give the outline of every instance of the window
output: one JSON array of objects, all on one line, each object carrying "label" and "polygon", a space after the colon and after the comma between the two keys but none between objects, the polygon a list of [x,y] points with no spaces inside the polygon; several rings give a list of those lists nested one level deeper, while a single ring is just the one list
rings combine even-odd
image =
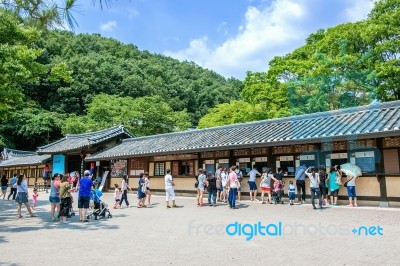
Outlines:
[{"label": "window", "polygon": [[252,169],[251,163],[249,162],[239,162],[239,166],[240,170],[243,174],[244,175],[248,175],[248,174]]},{"label": "window", "polygon": [[155,169],[154,167],[154,175],[157,176],[164,176],[165,174],[165,163],[163,162],[156,162],[154,165]]},{"label": "window", "polygon": [[190,173],[190,161],[180,161],[179,164],[179,175],[189,175]]},{"label": "window", "polygon": [[286,172],[290,175],[293,175],[295,171],[294,168],[295,170],[294,156],[278,156],[276,162],[276,170],[277,172],[279,167],[280,168],[285,172]]},{"label": "window", "polygon": [[300,166],[306,165],[304,166],[308,167],[313,166],[315,167],[318,167],[316,162],[315,155],[301,155],[299,156]]},{"label": "window", "polygon": [[356,152],[351,155],[351,157],[350,161],[360,167],[363,173],[374,173],[375,171],[375,161],[374,152],[372,151],[369,151],[365,152]]},{"label": "window", "polygon": [[215,168],[215,164],[205,164],[205,168],[207,171],[207,173],[211,173],[214,174],[216,170]]},{"label": "window", "polygon": [[[326,154],[325,157],[325,164],[327,169],[336,165],[340,165],[348,162],[348,157],[347,153],[335,153],[331,154]],[[355,163],[354,161],[353,163]]]}]

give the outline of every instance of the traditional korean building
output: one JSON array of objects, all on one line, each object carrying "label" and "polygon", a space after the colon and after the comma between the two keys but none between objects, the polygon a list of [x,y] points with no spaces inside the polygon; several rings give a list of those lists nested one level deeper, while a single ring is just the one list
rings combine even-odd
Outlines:
[{"label": "traditional korean building", "polygon": [[40,181],[46,166],[50,163],[51,159],[51,155],[40,155],[34,152],[25,151],[9,149],[4,149],[1,154],[2,154],[2,159],[0,162],[0,176],[5,175],[9,178],[16,174],[26,174],[28,184],[33,186],[36,182]]},{"label": "traditional korean building", "polygon": [[92,168],[97,174],[101,174],[100,172],[109,169],[110,164],[106,163],[94,165],[95,164],[83,163],[86,156],[114,146],[122,141],[122,139],[135,137],[135,136],[121,125],[98,131],[81,134],[69,134],[59,140],[44,146],[38,148],[38,154],[42,154],[51,155],[52,161],[52,173],[61,173],[63,174],[75,171],[82,173],[84,169],[88,169]]},{"label": "traditional korean building", "polygon": [[[367,106],[268,120],[174,133],[126,139],[116,145],[87,157],[86,162],[106,162],[112,165],[111,183],[120,183],[120,173],[125,172],[133,179],[132,187],[137,186],[137,178],[140,173],[145,171],[149,172],[151,179],[151,189],[163,191],[165,170],[170,168],[176,181],[176,191],[181,192],[195,192],[194,183],[198,168],[205,168],[213,173],[220,164],[226,167],[237,164],[246,176],[254,164],[261,171],[266,168],[271,168],[275,171],[280,167],[290,175],[284,181],[294,180],[294,171],[301,165],[323,166],[328,170],[330,166],[350,162],[360,166],[364,175],[356,180],[358,199],[381,205],[400,205],[400,171],[399,158],[400,136],[400,101],[376,103]],[[242,191],[249,192],[247,178],[242,183]],[[340,198],[345,199],[347,195],[345,189],[341,187]]]}]

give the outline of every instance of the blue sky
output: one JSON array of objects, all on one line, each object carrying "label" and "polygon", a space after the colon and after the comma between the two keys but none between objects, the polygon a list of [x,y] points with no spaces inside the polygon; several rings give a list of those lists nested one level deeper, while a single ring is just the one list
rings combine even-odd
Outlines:
[{"label": "blue sky", "polygon": [[132,43],[142,50],[165,55],[181,60],[193,61],[202,67],[210,69],[226,77],[235,77],[242,80],[246,77],[246,71],[266,71],[268,67],[268,62],[275,56],[285,55],[303,44],[306,37],[320,28],[327,28],[343,23],[364,20],[373,6],[372,0],[118,0],[102,10],[98,6],[92,7],[89,1],[77,1],[81,4],[75,8],[79,11],[73,14],[79,25],[74,32],[79,33],[98,33],[106,37],[112,37],[124,43]]}]

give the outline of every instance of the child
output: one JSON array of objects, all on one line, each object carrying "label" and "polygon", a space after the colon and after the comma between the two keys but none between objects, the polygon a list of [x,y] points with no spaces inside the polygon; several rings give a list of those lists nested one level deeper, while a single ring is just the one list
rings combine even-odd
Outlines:
[{"label": "child", "polygon": [[32,208],[34,209],[37,202],[37,199],[39,195],[36,186],[33,191],[32,200]]},{"label": "child", "polygon": [[114,196],[115,202],[114,207],[112,208],[117,209],[122,196],[122,192],[121,188],[119,188],[118,184],[114,184],[115,188]]},{"label": "child", "polygon": [[293,185],[293,181],[291,181],[289,182],[288,193],[289,197],[290,205],[293,205],[295,198],[295,186]]}]

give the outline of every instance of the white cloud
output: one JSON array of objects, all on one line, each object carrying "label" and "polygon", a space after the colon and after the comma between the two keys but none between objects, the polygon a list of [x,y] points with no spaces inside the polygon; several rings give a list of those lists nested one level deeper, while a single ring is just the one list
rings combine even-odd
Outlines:
[{"label": "white cloud", "polygon": [[351,0],[352,6],[348,7],[345,11],[346,17],[351,21],[358,21],[366,18],[366,16],[371,10],[374,4],[373,0]]},{"label": "white cloud", "polygon": [[110,21],[108,22],[103,24],[102,23],[100,27],[101,31],[106,32],[110,32],[114,31],[117,27],[117,22],[115,21]]},{"label": "white cloud", "polygon": [[[213,45],[211,40],[206,36],[190,41],[189,46],[185,49],[178,51],[165,51],[164,54],[180,60],[184,60],[193,61],[203,67],[211,69],[227,77],[233,76],[240,79],[244,78],[247,71],[267,71],[268,63],[274,56],[282,56],[303,45],[307,36],[318,29],[324,27],[322,21],[330,18],[327,14],[323,14],[319,11],[314,10],[319,3],[325,11],[330,12],[328,4],[324,5],[318,0],[273,0],[269,6],[265,7],[261,7],[249,6],[245,14],[244,22],[238,29],[237,34],[228,38],[225,42],[217,46]],[[370,0],[339,0],[342,5],[338,12],[344,12],[348,16],[342,20],[352,21],[364,18],[371,8]],[[225,24],[220,24],[218,30],[224,29]],[[336,4],[338,0],[332,1]],[[339,21],[342,23],[347,21]]]}]

